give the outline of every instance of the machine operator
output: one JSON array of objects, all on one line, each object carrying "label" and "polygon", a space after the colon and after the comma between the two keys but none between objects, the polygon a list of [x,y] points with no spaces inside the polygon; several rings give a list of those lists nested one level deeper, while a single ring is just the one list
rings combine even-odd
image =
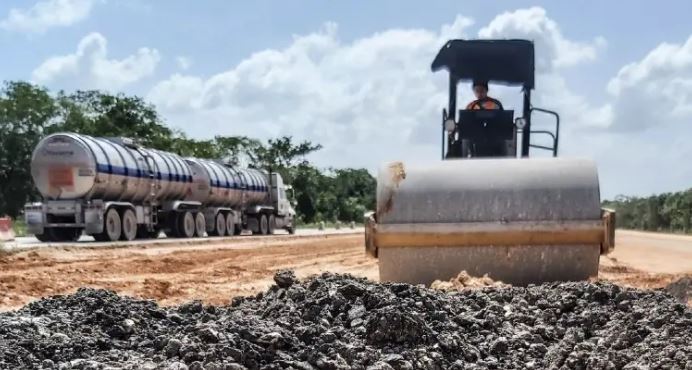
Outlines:
[{"label": "machine operator", "polygon": [[474,80],[472,86],[476,99],[468,104],[466,108],[468,110],[491,110],[496,109],[503,110],[502,104],[498,100],[488,96],[488,82],[480,80]]}]

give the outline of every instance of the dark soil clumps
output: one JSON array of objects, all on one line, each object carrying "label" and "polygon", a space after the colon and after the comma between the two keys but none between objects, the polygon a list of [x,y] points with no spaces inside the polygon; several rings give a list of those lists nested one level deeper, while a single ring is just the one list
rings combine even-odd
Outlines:
[{"label": "dark soil clumps", "polygon": [[600,283],[563,283],[528,287],[490,288],[448,293],[402,284],[379,284],[348,276],[325,274],[300,282],[291,272],[283,271],[275,276],[276,285],[254,297],[236,299],[227,307],[206,306],[196,301],[172,308],[160,308],[154,302],[127,298],[105,290],[82,289],[74,294],[43,299],[14,312],[0,313],[0,369],[58,369],[360,369],[634,369],[657,368],[692,369],[692,310],[662,291],[641,291]]}]

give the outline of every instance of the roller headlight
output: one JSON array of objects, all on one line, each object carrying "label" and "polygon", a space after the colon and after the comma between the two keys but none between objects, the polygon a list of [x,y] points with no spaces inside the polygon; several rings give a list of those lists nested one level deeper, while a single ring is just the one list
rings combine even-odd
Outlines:
[{"label": "roller headlight", "polygon": [[515,119],[515,126],[519,129],[523,129],[526,125],[527,122],[525,118],[521,117],[519,117]]},{"label": "roller headlight", "polygon": [[447,132],[451,133],[455,131],[456,127],[456,122],[452,119],[447,119],[444,123],[444,127]]}]

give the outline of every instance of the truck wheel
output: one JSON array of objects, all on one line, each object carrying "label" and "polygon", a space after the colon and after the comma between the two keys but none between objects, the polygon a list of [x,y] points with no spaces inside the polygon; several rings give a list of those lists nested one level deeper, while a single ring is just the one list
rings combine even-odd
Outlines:
[{"label": "truck wheel", "polygon": [[287,227],[286,229],[290,235],[296,234],[295,233],[295,228],[292,226]]},{"label": "truck wheel", "polygon": [[131,209],[127,208],[122,211],[121,216],[122,231],[119,239],[126,241],[130,241],[134,240],[137,234],[137,221],[135,213]]},{"label": "truck wheel", "polygon": [[56,239],[52,229],[48,228],[44,228],[44,230],[43,234],[36,234],[35,236],[39,241],[44,242],[51,242],[56,241]]},{"label": "truck wheel", "polygon": [[270,235],[274,234],[275,229],[276,225],[276,220],[274,215],[270,215],[268,219],[268,234]]},{"label": "truck wheel", "polygon": [[221,213],[217,213],[213,229],[210,233],[210,235],[217,236],[224,236],[226,232],[226,220],[223,214]]},{"label": "truck wheel", "polygon": [[195,236],[198,237],[204,237],[204,235],[206,231],[206,220],[204,214],[200,212],[199,212],[194,215],[195,221]]},{"label": "truck wheel", "polygon": [[261,235],[267,235],[269,230],[269,225],[268,220],[266,215],[261,215],[260,218],[260,224],[259,226]]},{"label": "truck wheel", "polygon": [[179,237],[190,238],[194,237],[195,233],[195,219],[190,211],[186,211],[183,213],[178,215],[178,227]]},{"label": "truck wheel", "polygon": [[104,228],[102,233],[93,235],[97,241],[114,241],[119,240],[122,231],[121,220],[120,216],[118,212],[115,208],[109,208],[105,215],[104,222]]}]

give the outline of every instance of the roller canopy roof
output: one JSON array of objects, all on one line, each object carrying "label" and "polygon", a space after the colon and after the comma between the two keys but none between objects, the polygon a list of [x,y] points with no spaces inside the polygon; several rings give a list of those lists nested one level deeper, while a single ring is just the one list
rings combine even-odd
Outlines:
[{"label": "roller canopy roof", "polygon": [[511,85],[521,85],[529,89],[534,89],[534,43],[528,40],[509,39],[507,40],[450,40],[439,51],[431,66],[432,71],[436,72],[442,69],[448,70],[457,80],[484,80],[496,83]]}]

